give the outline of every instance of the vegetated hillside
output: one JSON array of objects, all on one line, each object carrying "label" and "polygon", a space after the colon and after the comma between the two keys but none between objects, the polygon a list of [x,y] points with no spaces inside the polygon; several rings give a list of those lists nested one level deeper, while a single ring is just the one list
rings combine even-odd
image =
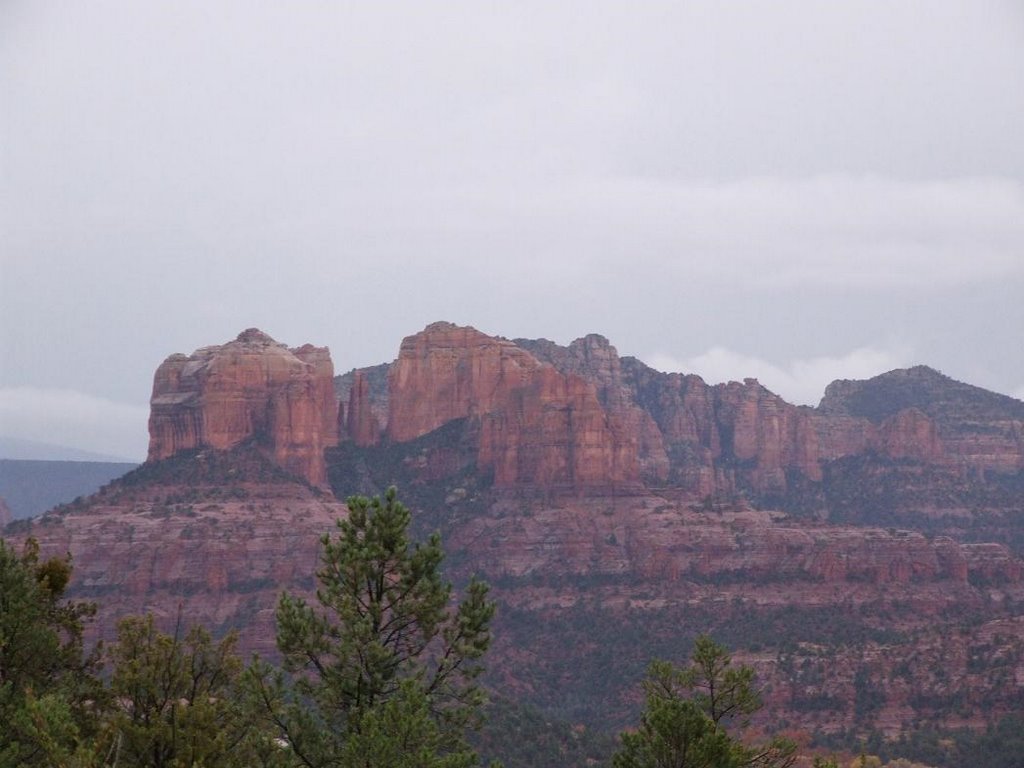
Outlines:
[{"label": "vegetated hillside", "polygon": [[244,650],[274,653],[273,613],[282,589],[309,595],[313,592],[321,535],[332,530],[345,509],[335,498],[275,465],[255,445],[245,444],[228,451],[190,450],[164,460],[144,464],[88,498],[57,507],[39,519],[14,521],[3,533],[16,547],[30,535],[39,540],[44,554],[60,556],[70,551],[74,564],[71,596],[99,602],[99,617],[91,630],[93,637],[111,641],[118,617],[152,611],[165,631],[172,630],[179,614],[188,622],[199,622],[218,634],[232,628],[242,629]]},{"label": "vegetated hillside", "polygon": [[517,700],[498,694],[492,696],[486,708],[486,720],[481,730],[470,738],[481,757],[481,765],[489,765],[493,759],[500,759],[504,768],[586,768],[608,764],[611,755],[617,747],[617,736],[564,720]]},{"label": "vegetated hillside", "polygon": [[[404,340],[395,363],[351,372],[324,387],[331,360],[323,348],[288,348],[251,329],[225,345],[169,358],[159,372],[149,463],[93,498],[14,530],[40,537],[47,552],[72,551],[80,571],[74,589],[100,599],[105,618],[153,607],[169,618],[179,604],[214,627],[240,626],[245,648],[269,648],[274,600],[281,588],[311,589],[317,537],[343,509],[335,499],[398,485],[419,533],[442,531],[449,575],[458,585],[477,572],[490,581],[500,605],[488,681],[495,692],[573,727],[607,733],[634,721],[640,703],[637,683],[651,657],[684,660],[696,635],[710,632],[759,670],[767,703],[760,722],[767,727],[833,734],[903,733],[929,726],[977,728],[1019,708],[1024,668],[1024,565],[1019,558],[1024,468],[1022,425],[1014,410],[960,408],[972,417],[939,417],[935,409],[954,408],[959,390],[928,373],[930,402],[913,395],[872,419],[849,411],[833,389],[833,408],[794,407],[752,380],[709,385],[696,376],[656,372],[593,334],[565,347],[546,341],[513,341],[440,322]],[[210,375],[175,378],[198,365]],[[898,385],[920,377],[884,374]]]},{"label": "vegetated hillside", "polygon": [[14,520],[38,515],[60,504],[71,502],[77,497],[90,495],[108,482],[125,474],[138,465],[127,463],[69,461],[18,460],[0,459],[0,497],[6,499]]},{"label": "vegetated hillside", "polygon": [[954,428],[959,425],[993,422],[1024,421],[1024,401],[957,381],[927,366],[921,365],[906,369],[897,369],[868,380],[837,380],[828,386],[819,407],[822,412],[868,418],[876,424],[907,408],[916,408],[946,427]]},{"label": "vegetated hillside", "polygon": [[372,492],[394,481],[413,504],[419,529],[442,531],[454,576],[461,580],[476,572],[490,581],[500,602],[496,646],[489,678],[495,689],[570,722],[605,731],[621,728],[636,716],[637,682],[652,656],[683,660],[695,635],[710,632],[757,667],[766,685],[766,724],[807,730],[882,729],[895,734],[917,722],[974,726],[1017,708],[1019,689],[1005,684],[1024,674],[1024,591],[1021,562],[1003,545],[967,544],[906,529],[840,525],[753,508],[741,499],[712,502],[652,495],[567,497],[497,492],[473,472],[463,425],[453,424],[410,442],[357,449],[343,445],[327,455],[336,493]]}]

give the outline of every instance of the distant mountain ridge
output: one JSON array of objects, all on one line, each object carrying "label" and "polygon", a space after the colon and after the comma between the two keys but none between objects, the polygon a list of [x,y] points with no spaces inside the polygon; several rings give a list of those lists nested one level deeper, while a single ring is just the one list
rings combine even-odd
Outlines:
[{"label": "distant mountain ridge", "polygon": [[58,505],[68,503],[79,497],[86,497],[96,492],[100,487],[139,466],[133,463],[108,462],[31,460],[0,459],[0,496],[8,503],[11,519],[17,520],[42,514]]},{"label": "distant mountain ridge", "polygon": [[133,465],[139,463],[128,457],[111,455],[60,445],[13,437],[0,434],[0,459],[51,461],[76,461],[110,463],[129,463]]},{"label": "distant mountain ridge", "polygon": [[927,366],[920,365],[905,369],[892,370],[867,380],[836,380],[828,386],[819,407],[825,413],[864,417],[878,423],[906,408],[916,408],[943,424],[950,425],[968,422],[997,421],[1024,421],[1024,402],[1009,396],[993,392],[955,380]]}]

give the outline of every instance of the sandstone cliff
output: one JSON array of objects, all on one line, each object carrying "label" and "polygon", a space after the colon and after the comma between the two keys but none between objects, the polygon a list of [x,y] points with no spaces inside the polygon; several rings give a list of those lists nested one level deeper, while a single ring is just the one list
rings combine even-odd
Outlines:
[{"label": "sandstone cliff", "polygon": [[[388,374],[388,412],[386,439],[399,444],[424,436],[451,422],[464,420],[477,437],[477,463],[479,471],[493,475],[494,486],[501,488],[524,487],[581,491],[639,488],[638,440],[633,430],[601,405],[595,387],[579,375],[557,371],[511,341],[488,336],[474,329],[436,322],[420,333],[406,338]],[[370,444],[375,439],[372,403],[364,380],[357,373],[352,385],[348,420],[350,436],[360,445]]]},{"label": "sandstone cliff", "polygon": [[292,350],[256,329],[248,329],[226,344],[201,348],[188,357],[180,353],[168,357],[155,373],[151,403],[149,461],[156,461],[193,448],[229,449],[251,440],[279,465],[316,485],[324,484],[327,476],[322,450],[338,441],[337,409],[333,386],[333,368],[328,349],[308,345]]},{"label": "sandstone cliff", "polygon": [[600,402],[619,433],[631,435],[636,443],[641,476],[648,484],[659,485],[667,480],[670,463],[665,450],[663,437],[652,417],[637,404],[635,394],[626,379],[617,351],[602,335],[591,334],[563,347],[544,339],[538,340],[517,339],[515,343],[565,374],[579,376],[590,382],[594,387]]},{"label": "sandstone cliff", "polygon": [[[462,441],[472,443],[480,472],[492,474],[497,488],[537,488],[570,493],[636,492],[640,487],[712,499],[744,495],[762,504],[826,514],[832,502],[827,478],[854,471],[853,459],[867,460],[873,473],[910,462],[956,478],[970,474],[972,486],[941,502],[956,511],[983,482],[1011,482],[999,492],[1009,502],[1016,478],[1024,469],[1024,404],[956,382],[924,367],[892,372],[866,382],[835,382],[817,409],[791,405],[752,379],[709,386],[699,376],[657,372],[634,358],[621,358],[605,338],[592,333],[564,347],[550,341],[492,337],[470,328],[440,322],[406,339],[394,364],[354,372],[338,379],[338,391],[348,406],[343,421],[347,435],[358,446],[401,444],[426,436],[445,425],[466,422]],[[434,477],[439,462],[427,459]]]}]

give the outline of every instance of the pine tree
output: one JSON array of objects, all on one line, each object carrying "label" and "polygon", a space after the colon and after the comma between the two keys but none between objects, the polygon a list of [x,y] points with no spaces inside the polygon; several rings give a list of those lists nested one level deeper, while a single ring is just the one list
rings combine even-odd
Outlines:
[{"label": "pine tree", "polygon": [[761,707],[760,698],[754,687],[754,671],[748,666],[733,667],[727,651],[705,635],[696,640],[690,667],[681,668],[664,661],[652,662],[645,685],[646,703],[639,729],[621,735],[622,749],[613,757],[613,768],[787,768],[795,762],[795,745],[785,739],[775,739],[763,745],[749,746],[727,731],[727,725],[746,726],[748,717]]},{"label": "pine tree", "polygon": [[483,668],[480,660],[490,644],[489,623],[495,610],[484,583],[472,579],[460,604],[451,606],[452,586],[439,573],[444,554],[437,533],[422,544],[411,543],[408,533],[410,514],[391,487],[382,498],[353,497],[348,500],[349,516],[338,520],[337,536],[324,535],[316,606],[285,593],[277,609],[277,644],[283,658],[283,671],[258,662],[250,669],[250,689],[295,765],[317,768],[328,766],[455,768],[476,765],[476,756],[465,741],[466,728],[477,725],[484,698],[476,680]]},{"label": "pine tree", "polygon": [[183,631],[180,616],[173,634],[165,634],[156,628],[152,614],[127,618],[118,622],[118,641],[109,654],[113,667],[110,685],[116,704],[104,727],[104,750],[113,765],[155,768],[188,768],[196,766],[219,766],[227,768],[276,764],[280,750],[269,733],[260,731],[240,702],[237,687],[243,666],[235,651],[238,636],[232,632],[216,643],[202,626]]}]

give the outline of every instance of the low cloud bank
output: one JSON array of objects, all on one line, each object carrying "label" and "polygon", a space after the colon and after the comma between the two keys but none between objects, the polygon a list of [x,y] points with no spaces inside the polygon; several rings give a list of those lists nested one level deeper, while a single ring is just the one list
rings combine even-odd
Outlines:
[{"label": "low cloud bank", "polygon": [[148,407],[116,402],[74,390],[16,387],[0,389],[0,434],[8,437],[89,451],[141,462],[146,456],[148,440]]},{"label": "low cloud bank", "polygon": [[722,347],[713,347],[697,356],[681,359],[663,354],[655,354],[645,361],[657,370],[698,374],[710,384],[731,381],[739,381],[749,377],[756,378],[766,387],[792,403],[813,406],[818,404],[827,385],[837,379],[866,379],[887,371],[909,365],[909,352],[867,347],[855,349],[842,356],[821,356],[794,360],[780,364]]}]

